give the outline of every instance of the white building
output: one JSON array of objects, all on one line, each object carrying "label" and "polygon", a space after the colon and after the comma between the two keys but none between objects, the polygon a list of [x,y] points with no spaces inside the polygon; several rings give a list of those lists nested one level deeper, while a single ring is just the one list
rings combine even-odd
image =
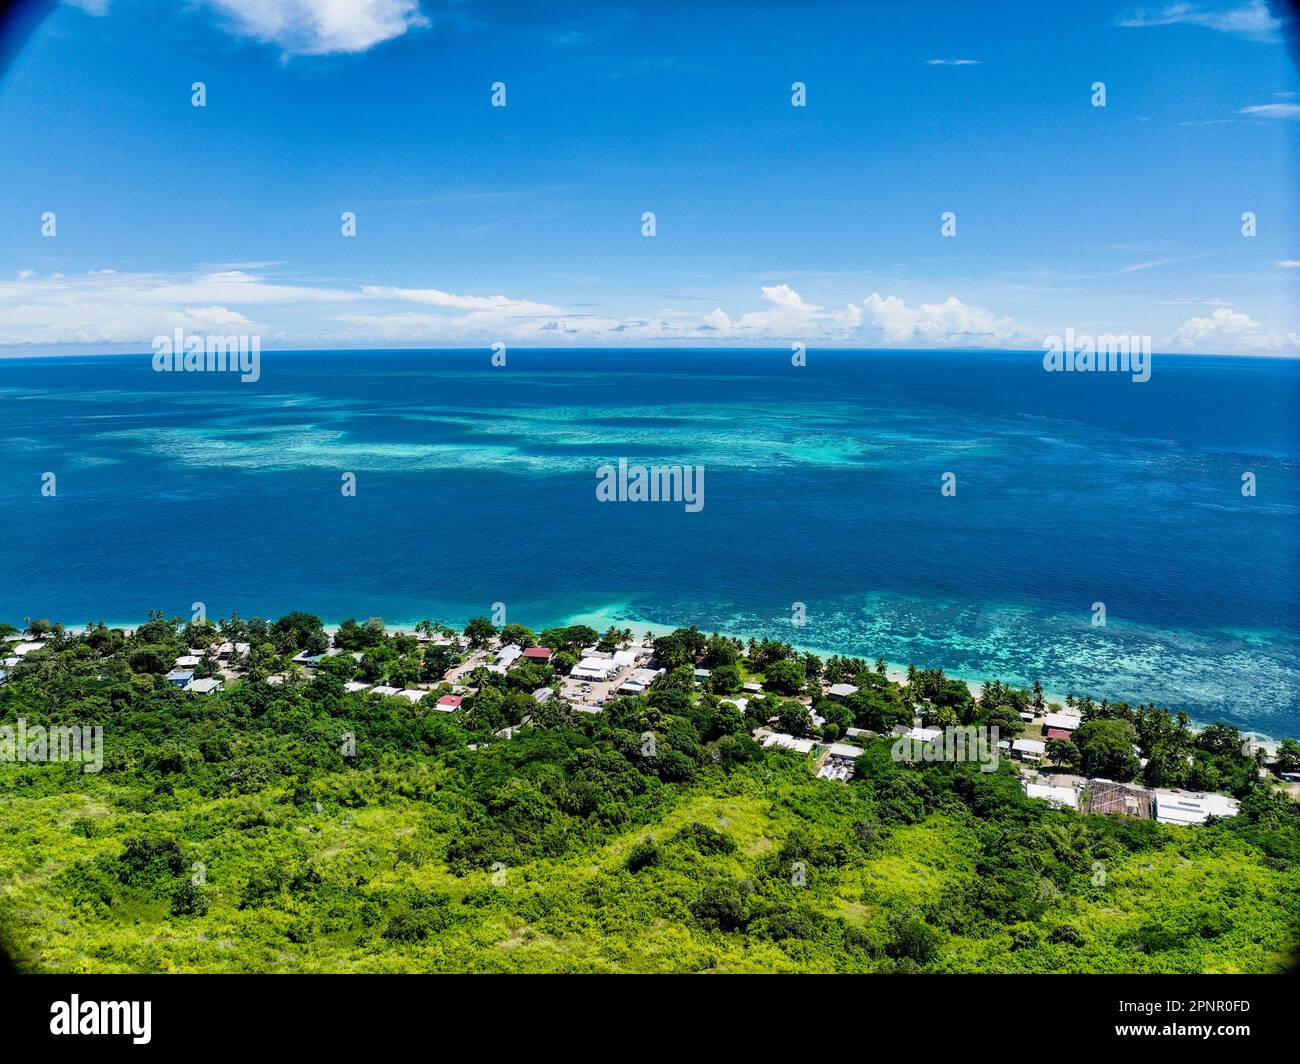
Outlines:
[{"label": "white building", "polygon": [[368,690],[370,685],[365,683],[354,681],[349,681],[344,684],[344,689],[346,693],[353,693]]},{"label": "white building", "polygon": [[399,694],[401,689],[390,686],[376,686],[372,688],[371,693],[383,696],[395,696]]},{"label": "white building", "polygon": [[1045,754],[1045,742],[1039,740],[1021,739],[1015,739],[1011,745],[1012,754],[1022,760],[1039,762]]},{"label": "white building", "polygon": [[515,644],[507,644],[500,649],[496,654],[494,664],[503,670],[509,668],[523,653],[522,648]]},{"label": "white building", "polygon": [[589,656],[583,658],[571,671],[570,676],[574,678],[601,681],[606,680],[615,667],[613,658],[602,658],[594,656]]},{"label": "white building", "polygon": [[827,691],[828,696],[834,698],[846,698],[858,692],[858,687],[851,684],[845,683],[837,683],[830,686]]},{"label": "white building", "polygon": [[1154,807],[1155,819],[1161,823],[1182,825],[1203,824],[1211,816],[1223,818],[1237,816],[1240,804],[1236,799],[1213,793],[1178,792],[1171,794],[1156,792],[1154,796]]},{"label": "white building", "polygon": [[925,744],[939,738],[943,735],[943,730],[938,728],[913,727],[905,732],[902,737],[916,743]]},{"label": "white building", "polygon": [[214,678],[198,678],[190,681],[183,690],[197,694],[206,695],[223,689],[224,684],[220,679]]},{"label": "white building", "polygon": [[619,693],[634,695],[638,695],[647,690],[655,678],[664,671],[645,668],[639,668],[633,670],[629,676],[618,688]]},{"label": "white building", "polygon": [[1041,799],[1047,801],[1056,808],[1067,807],[1078,810],[1078,796],[1076,791],[1070,787],[1026,782],[1025,789],[1028,797]]},{"label": "white building", "polygon": [[776,747],[791,750],[801,753],[807,753],[811,752],[815,744],[812,739],[799,739],[787,734],[779,733],[771,733],[764,740],[762,745],[766,748]]},{"label": "white building", "polygon": [[418,703],[428,692],[416,689],[402,689],[397,692],[397,696],[405,699],[414,704]]}]

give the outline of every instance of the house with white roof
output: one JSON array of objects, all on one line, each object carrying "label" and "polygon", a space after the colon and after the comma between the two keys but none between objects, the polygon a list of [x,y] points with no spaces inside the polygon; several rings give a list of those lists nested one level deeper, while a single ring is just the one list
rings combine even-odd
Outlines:
[{"label": "house with white roof", "polygon": [[423,690],[413,689],[404,689],[397,692],[397,697],[401,697],[407,700],[413,704],[417,704],[428,692]]},{"label": "house with white roof", "polygon": [[1183,792],[1165,793],[1157,791],[1154,795],[1154,816],[1157,821],[1167,824],[1184,825],[1204,824],[1209,817],[1229,818],[1238,815],[1240,804],[1238,800],[1219,794]]},{"label": "house with white roof", "polygon": [[1039,762],[1045,754],[1046,745],[1044,741],[1027,739],[1015,739],[1011,745],[1012,754],[1022,760]]},{"label": "house with white roof", "polygon": [[631,674],[622,682],[617,691],[623,694],[638,695],[644,692],[651,684],[657,676],[663,673],[662,669],[656,670],[645,668],[633,669]]},{"label": "house with white roof", "polygon": [[939,728],[930,728],[915,726],[903,733],[901,737],[915,743],[925,744],[939,738],[943,735],[943,730]]},{"label": "house with white roof", "polygon": [[1028,797],[1047,801],[1055,808],[1066,807],[1078,810],[1078,795],[1075,789],[1070,787],[1036,783],[1025,781],[1025,789]]},{"label": "house with white roof", "polygon": [[1046,713],[1043,719],[1044,732],[1047,738],[1069,740],[1072,734],[1083,723],[1080,716],[1062,713]]},{"label": "house with white roof", "polygon": [[570,672],[572,678],[602,681],[608,678],[615,668],[613,658],[601,658],[594,655],[583,658]]},{"label": "house with white roof", "polygon": [[402,690],[393,686],[376,686],[371,689],[371,693],[383,696],[389,697],[398,695]]},{"label": "house with white roof", "polygon": [[215,678],[197,678],[192,680],[184,687],[184,691],[202,695],[208,695],[223,689],[224,685],[222,680]]},{"label": "house with white roof", "polygon": [[810,753],[816,744],[810,739],[803,739],[782,733],[770,733],[764,740],[762,745],[766,748],[773,747],[792,750],[801,753]]},{"label": "house with white roof", "polygon": [[856,693],[858,689],[855,685],[844,683],[837,683],[830,686],[827,691],[827,695],[832,698],[841,699],[846,698]]},{"label": "house with white roof", "polygon": [[509,669],[518,658],[522,656],[524,650],[516,644],[511,644],[507,644],[499,649],[495,656],[494,663],[499,669],[504,670]]}]

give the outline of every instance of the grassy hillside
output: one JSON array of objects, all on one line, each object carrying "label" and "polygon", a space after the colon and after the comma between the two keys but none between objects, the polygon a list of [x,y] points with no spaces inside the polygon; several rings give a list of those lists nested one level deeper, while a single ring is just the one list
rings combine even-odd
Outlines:
[{"label": "grassy hillside", "polygon": [[[0,921],[6,950],[26,970],[72,972],[166,971],[821,972],[957,971],[1278,972],[1293,965],[1300,945],[1300,815],[1295,804],[1261,787],[1247,791],[1236,819],[1193,829],[1056,811],[1024,797],[1013,767],[895,762],[886,739],[871,743],[849,785],[817,779],[799,754],[758,748],[746,735],[751,723],[707,696],[664,688],[570,721],[561,709],[505,741],[465,713],[441,714],[403,701],[343,692],[337,676],[273,686],[251,679],[207,698],[186,694],[128,666],[122,649],[93,653],[77,640],[36,658],[0,689],[0,722],[98,721],[105,726],[105,764],[97,776],[70,764],[0,764]],[[340,739],[355,735],[355,755]]]}]

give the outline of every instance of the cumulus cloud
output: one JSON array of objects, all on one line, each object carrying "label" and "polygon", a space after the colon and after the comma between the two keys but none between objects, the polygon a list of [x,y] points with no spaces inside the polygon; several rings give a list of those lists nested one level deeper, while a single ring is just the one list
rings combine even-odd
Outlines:
[{"label": "cumulus cloud", "polygon": [[896,296],[883,297],[874,292],[862,302],[861,308],[864,320],[882,333],[885,342],[891,344],[921,342],[943,346],[985,345],[1022,341],[1026,338],[1013,320],[1007,316],[1001,316],[981,307],[965,304],[952,295],[940,304],[921,304],[913,308]]},{"label": "cumulus cloud", "polygon": [[823,316],[822,308],[804,301],[800,294],[786,284],[761,287],[761,295],[768,305],[764,309],[743,314],[736,322],[734,328],[740,332],[751,332],[769,335],[785,336],[804,332],[815,325]]},{"label": "cumulus cloud", "polygon": [[[880,347],[1035,347],[1041,340],[1010,317],[950,295],[941,301],[911,303],[897,295],[874,292],[862,299],[830,307],[809,300],[787,283],[760,287],[751,306],[717,306],[709,312],[601,313],[587,308],[500,294],[462,294],[438,287],[330,284],[285,280],[239,268],[205,269],[176,274],[93,271],[39,276],[27,268],[0,282],[0,346],[56,346],[92,349],[116,345],[145,349],[153,337],[181,328],[194,332],[246,332],[283,346],[490,343],[498,340],[539,346],[570,343],[605,344],[664,342],[749,344],[801,342]],[[1269,329],[1224,304],[1210,316],[1190,318],[1173,335],[1170,348],[1225,353],[1285,353],[1297,347],[1297,335]]]},{"label": "cumulus cloud", "polygon": [[188,274],[119,273],[96,269],[83,274],[38,276],[28,269],[0,284],[0,345],[141,344],[178,326],[195,331],[233,327],[305,343],[405,341],[434,343],[505,340],[545,343],[572,341],[611,342],[716,340],[740,343],[789,340],[954,346],[1018,342],[1026,339],[1011,319],[950,297],[942,303],[910,306],[898,297],[876,294],[834,309],[811,302],[786,283],[760,287],[758,308],[738,311],[718,307],[701,317],[689,315],[614,316],[506,295],[457,294],[441,288],[380,285],[341,286],[284,281],[239,268],[196,270]]},{"label": "cumulus cloud", "polygon": [[416,0],[208,0],[224,17],[229,29],[236,34],[279,47],[286,55],[321,55],[363,52],[375,45],[401,36],[409,30],[429,25]]},{"label": "cumulus cloud", "polygon": [[1274,354],[1300,351],[1300,334],[1269,329],[1254,320],[1247,314],[1233,310],[1229,307],[1219,307],[1208,317],[1194,317],[1185,322],[1171,337],[1172,346],[1209,353],[1241,353]]}]

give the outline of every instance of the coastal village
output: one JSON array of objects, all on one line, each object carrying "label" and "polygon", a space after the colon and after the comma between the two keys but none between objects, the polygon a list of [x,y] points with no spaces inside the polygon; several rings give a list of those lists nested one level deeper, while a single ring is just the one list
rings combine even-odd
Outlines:
[{"label": "coastal village", "polygon": [[[654,639],[611,630],[605,638],[586,646],[563,675],[551,668],[558,658],[553,648],[509,641],[496,634],[477,638],[426,622],[418,632],[387,632],[387,638],[413,639],[419,648],[442,647],[450,664],[442,673],[406,687],[351,679],[342,684],[344,693],[399,699],[440,713],[455,714],[479,692],[474,679],[479,670],[504,678],[526,665],[546,666],[551,680],[530,691],[535,706],[561,707],[573,714],[601,714],[611,698],[643,696],[670,671],[657,659]],[[1067,706],[1052,701],[1018,713],[1023,729],[1015,738],[997,740],[993,762],[1007,758],[1015,764],[1026,796],[1080,812],[1121,815],[1184,826],[1237,815],[1240,803],[1228,794],[1155,787],[1080,774],[1051,760],[1049,743],[1070,741],[1085,721],[1083,709],[1071,699]],[[781,730],[779,714],[754,725],[751,735],[760,745],[804,755],[817,778],[843,784],[851,780],[865,742],[883,736],[894,740],[920,760],[928,744],[936,752],[923,760],[943,759],[944,728],[926,726],[920,706],[910,723],[902,721],[883,733],[851,726],[829,740],[818,705],[844,703],[860,691],[854,683],[821,681],[819,699],[806,692],[780,695],[784,702],[797,702],[807,713],[808,735]],[[252,642],[221,638],[214,628],[211,642],[177,655],[162,680],[186,693],[203,698],[247,679]],[[287,669],[260,678],[270,687],[313,678],[326,662],[346,654],[359,666],[366,653],[342,648],[336,631],[323,651],[303,650],[289,658]],[[49,632],[31,630],[4,637],[0,679],[47,643]],[[739,692],[717,698],[743,714],[767,695],[760,679],[741,682]],[[1300,771],[1277,764],[1258,773],[1300,799]],[[507,740],[534,722],[527,713],[518,722],[493,732],[493,740]],[[710,669],[691,669],[692,684],[701,692],[709,685]],[[1144,769],[1147,761],[1135,745],[1132,752]]]}]

